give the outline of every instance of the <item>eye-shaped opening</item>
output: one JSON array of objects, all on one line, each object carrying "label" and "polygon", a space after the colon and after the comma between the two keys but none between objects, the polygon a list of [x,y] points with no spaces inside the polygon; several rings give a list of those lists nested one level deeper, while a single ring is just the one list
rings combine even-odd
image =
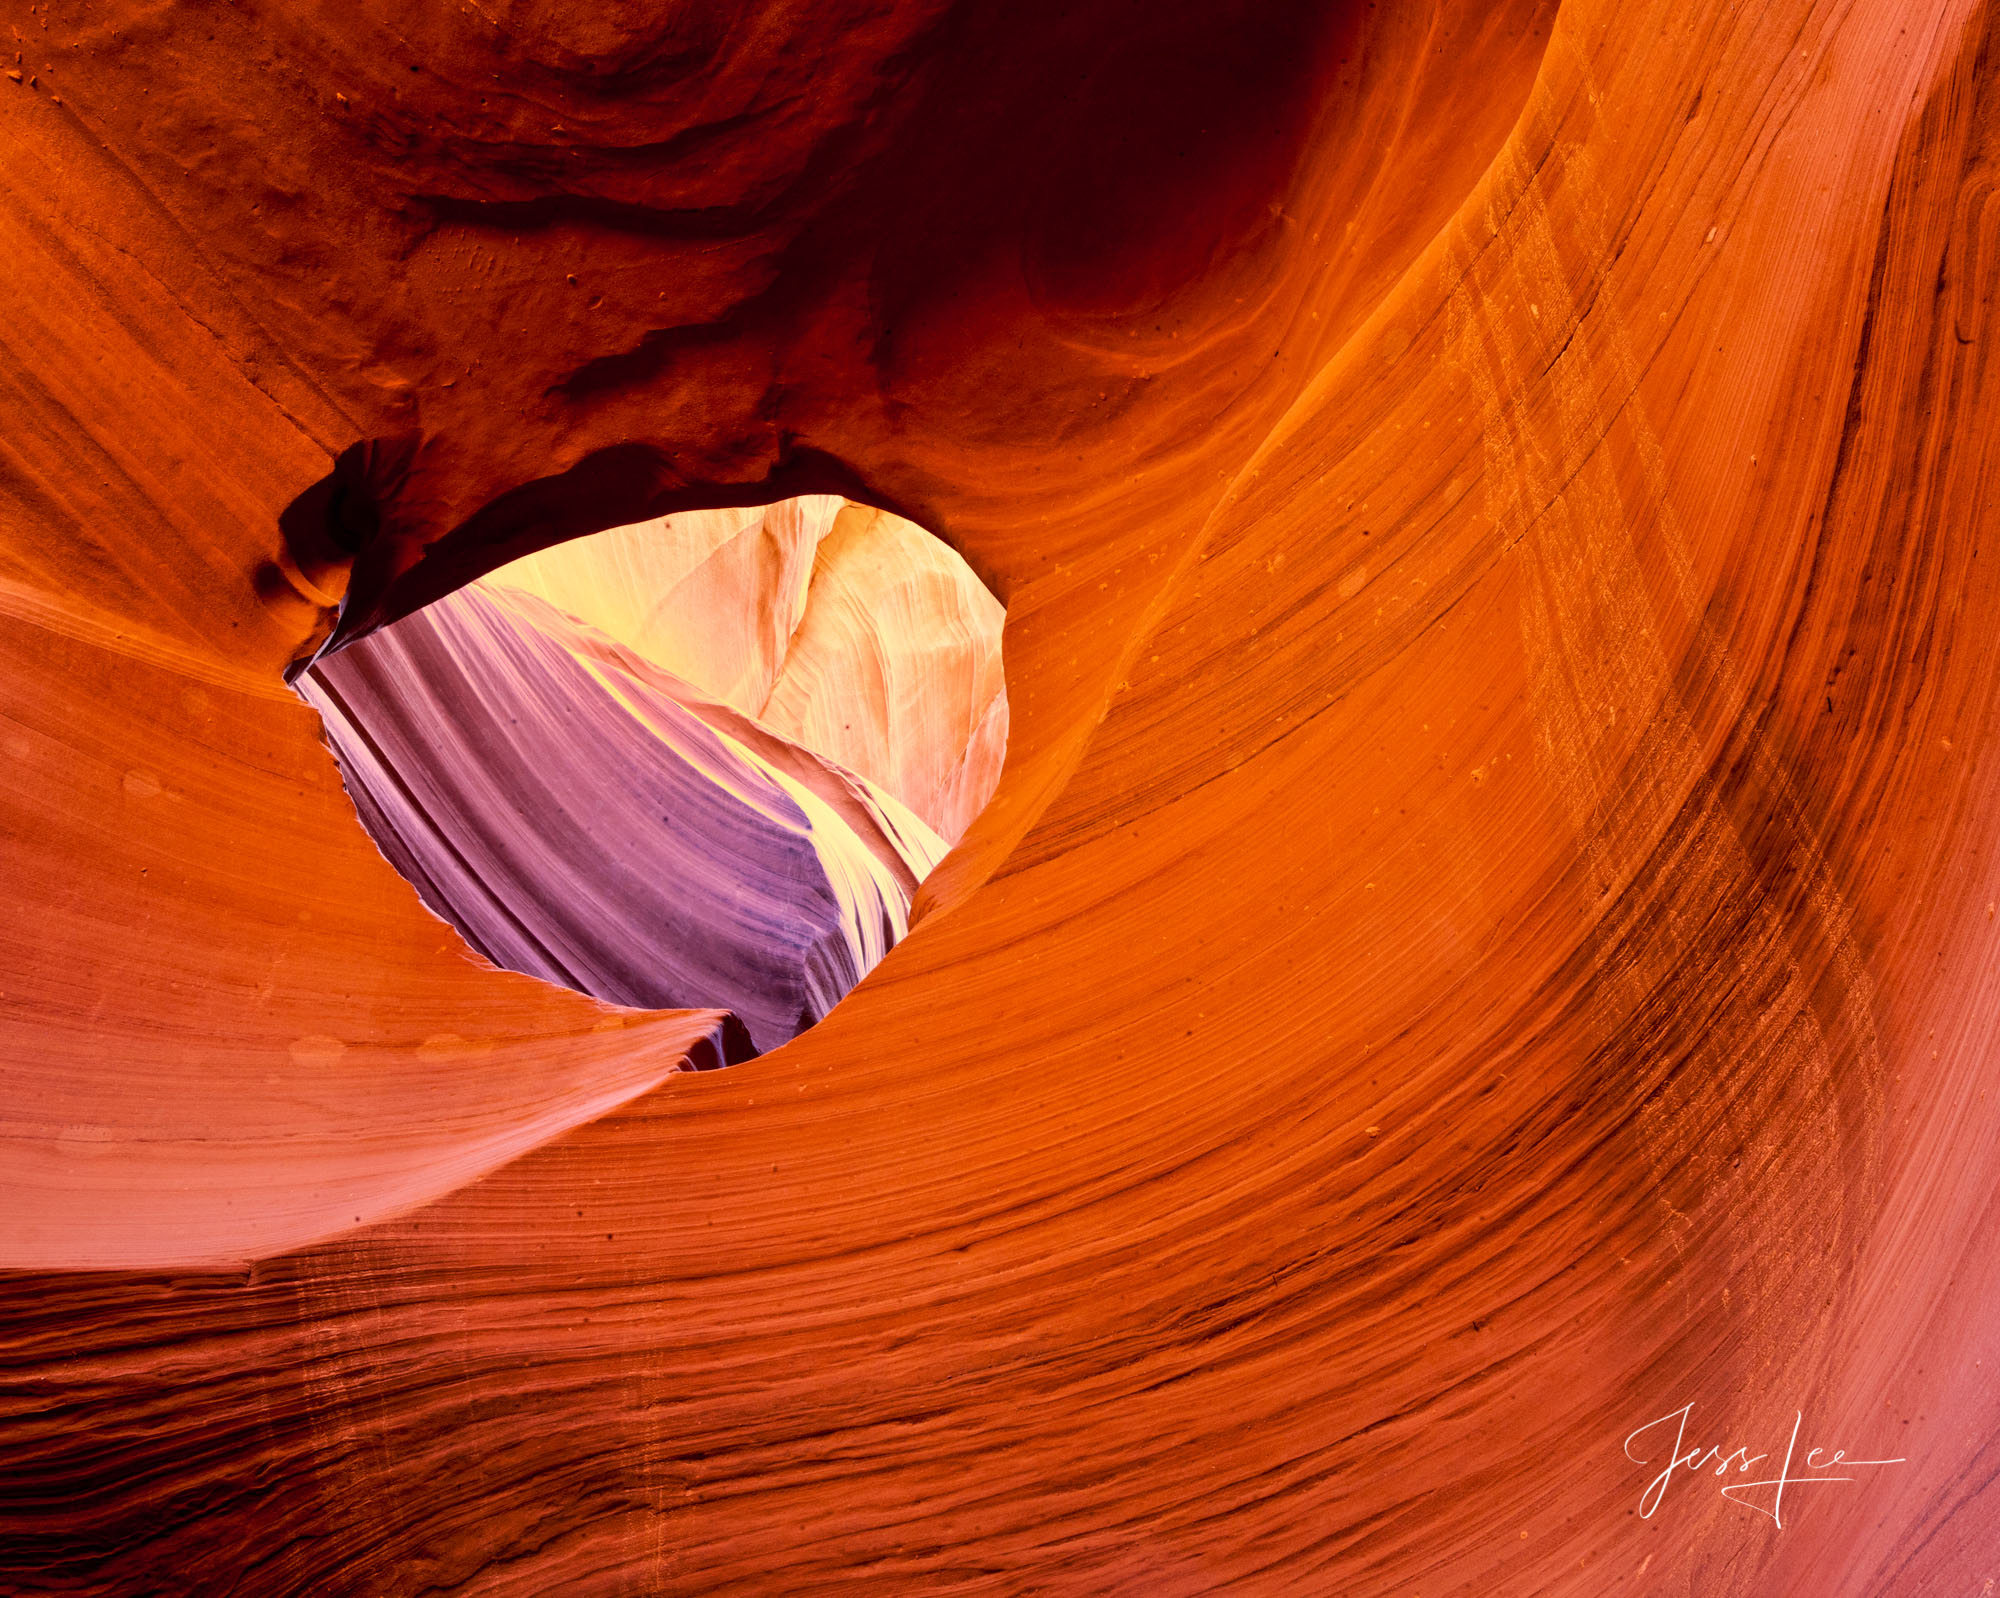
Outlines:
[{"label": "eye-shaped opening", "polygon": [[777,1046],[821,1018],[907,931],[914,892],[991,796],[1005,755],[1007,708],[1000,650],[1004,609],[953,550],[908,520],[824,494],[756,508],[692,512],[597,534],[519,560],[316,663],[295,685],[318,710],[360,818],[387,858],[488,961],[630,1007],[724,1009],[730,1014],[699,1064],[729,1064]]}]

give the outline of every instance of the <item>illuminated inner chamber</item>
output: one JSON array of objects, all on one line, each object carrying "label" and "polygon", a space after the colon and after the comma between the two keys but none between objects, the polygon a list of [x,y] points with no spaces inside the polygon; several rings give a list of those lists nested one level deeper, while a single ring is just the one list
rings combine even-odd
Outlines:
[{"label": "illuminated inner chamber", "polygon": [[490,961],[627,1006],[731,1011],[703,1062],[724,1064],[776,1046],[822,1017],[907,931],[913,892],[990,797],[1003,761],[1008,719],[1000,650],[1003,607],[953,551],[913,523],[830,495],[757,508],[689,513],[610,531],[527,557],[317,663],[297,685],[318,711],[359,815],[389,861]]}]

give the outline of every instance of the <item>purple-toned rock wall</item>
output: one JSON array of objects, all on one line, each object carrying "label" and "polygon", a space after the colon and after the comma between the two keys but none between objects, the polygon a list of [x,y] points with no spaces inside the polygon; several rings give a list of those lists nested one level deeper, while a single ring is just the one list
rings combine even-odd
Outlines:
[{"label": "purple-toned rock wall", "polygon": [[[906,930],[913,887],[944,852],[942,842],[898,802],[863,779],[767,732],[753,744],[740,716],[531,595],[488,583],[462,590],[322,661],[300,679],[301,692],[320,710],[351,797],[387,858],[491,962],[637,1009],[724,1008],[734,1015],[721,1050],[731,1060],[774,1047],[824,1015]],[[794,771],[806,765],[878,819],[869,840]]]}]

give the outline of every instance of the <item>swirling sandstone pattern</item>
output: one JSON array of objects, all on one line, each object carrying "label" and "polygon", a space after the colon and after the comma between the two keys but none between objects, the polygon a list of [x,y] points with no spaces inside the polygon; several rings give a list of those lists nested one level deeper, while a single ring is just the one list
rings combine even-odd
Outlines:
[{"label": "swirling sandstone pattern", "polygon": [[[17,81],[2,81],[0,714],[6,865],[0,1583],[15,1592],[188,1593],[1980,1594],[1995,1560],[1996,843],[1999,18],[1982,0],[1377,0],[1377,4],[600,6],[16,8]],[[823,1024],[730,1072],[677,1070],[716,1016],[626,1012],[469,961],[363,836],[284,669],[574,533],[798,493],[840,493],[936,528],[1007,603],[1008,764],[995,797],[916,899],[914,930]],[[1626,1433],[1689,1402],[1704,1442],[1827,1445],[1907,1462],[1788,1499],[1784,1526],[1688,1481],[1645,1519]]]}]

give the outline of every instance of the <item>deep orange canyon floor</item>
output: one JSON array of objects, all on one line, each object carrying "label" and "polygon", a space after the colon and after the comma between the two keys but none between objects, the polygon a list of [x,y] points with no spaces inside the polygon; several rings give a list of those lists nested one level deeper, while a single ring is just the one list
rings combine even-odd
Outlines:
[{"label": "deep orange canyon floor", "polygon": [[[0,1593],[247,1595],[973,1593],[1975,1598],[2000,1584],[2000,1048],[2000,198],[2000,9],[1989,0],[798,1],[792,5],[11,3],[0,119]],[[1009,743],[998,793],[917,897],[912,931],[824,1022],[744,1065],[681,1071],[712,1012],[630,1012],[475,961],[364,834],[290,670],[542,546],[653,515],[839,493],[934,529],[1004,601]],[[1900,1461],[1759,1494],[1683,1469],[1648,1501],[1685,1405],[1689,1444]]]}]

